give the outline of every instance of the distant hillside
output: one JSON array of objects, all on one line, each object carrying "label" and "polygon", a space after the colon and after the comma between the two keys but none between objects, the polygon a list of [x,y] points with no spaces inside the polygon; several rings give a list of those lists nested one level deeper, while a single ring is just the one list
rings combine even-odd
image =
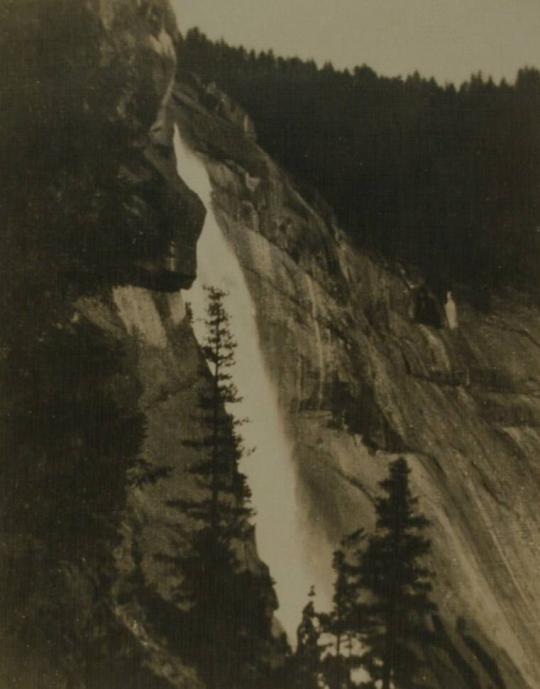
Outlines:
[{"label": "distant hillside", "polygon": [[519,72],[514,84],[496,83],[477,74],[460,87],[444,86],[415,74],[404,79],[380,77],[367,66],[355,68],[354,73],[337,71],[329,64],[319,69],[314,62],[279,58],[270,53],[257,54],[210,41],[195,28],[187,33],[183,42],[181,67],[217,84],[249,111],[254,118],[261,144],[299,179],[316,187],[335,208],[341,223],[356,243],[417,264],[441,288],[453,281],[466,282],[484,296],[495,288],[511,285],[533,289],[540,256],[540,72],[527,67]]}]

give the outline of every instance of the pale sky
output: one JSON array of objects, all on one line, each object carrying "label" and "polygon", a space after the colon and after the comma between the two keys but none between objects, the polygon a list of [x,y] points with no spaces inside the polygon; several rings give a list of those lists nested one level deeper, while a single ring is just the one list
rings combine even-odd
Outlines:
[{"label": "pale sky", "polygon": [[365,63],[383,75],[408,74],[416,70],[426,76],[434,76],[440,81],[461,82],[478,70],[497,79],[504,77],[513,79],[518,68],[525,65],[540,67],[540,0],[171,0],[176,8],[181,31],[196,25],[212,39],[225,38],[229,44],[258,49],[272,48],[277,55],[312,58],[321,63],[329,59],[338,67],[343,68]]}]

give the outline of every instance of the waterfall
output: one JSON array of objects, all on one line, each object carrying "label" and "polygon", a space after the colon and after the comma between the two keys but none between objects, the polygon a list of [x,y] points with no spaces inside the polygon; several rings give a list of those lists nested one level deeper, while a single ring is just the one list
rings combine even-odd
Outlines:
[{"label": "waterfall", "polygon": [[450,330],[456,330],[458,326],[457,306],[451,291],[447,291],[447,300],[445,306],[445,312],[448,326]]},{"label": "waterfall", "polygon": [[241,470],[247,477],[255,510],[256,543],[260,557],[269,567],[275,583],[279,604],[277,616],[293,644],[310,586],[314,583],[304,552],[304,537],[297,509],[296,490],[296,474],[293,463],[292,448],[286,434],[279,408],[277,391],[268,372],[260,345],[256,320],[256,307],[251,297],[239,260],[216,221],[212,205],[212,187],[205,165],[184,143],[176,126],[174,143],[179,175],[192,190],[196,192],[206,207],[207,215],[203,231],[198,243],[198,278],[186,297],[193,309],[195,333],[200,342],[204,335],[204,326],[196,320],[204,317],[206,305],[204,285],[219,287],[228,293],[225,306],[230,316],[231,329],[238,344],[233,376],[243,401],[235,406],[235,416],[250,418],[242,430],[246,446],[255,448],[255,452],[241,462]]}]

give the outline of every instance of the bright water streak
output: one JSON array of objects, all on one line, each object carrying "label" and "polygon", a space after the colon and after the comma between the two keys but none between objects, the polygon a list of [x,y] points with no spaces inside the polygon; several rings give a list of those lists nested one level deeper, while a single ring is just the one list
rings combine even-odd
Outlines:
[{"label": "bright water streak", "polygon": [[186,146],[176,128],[174,140],[179,175],[204,203],[208,214],[198,246],[198,279],[185,298],[193,308],[195,333],[200,342],[204,337],[204,326],[200,321],[205,315],[206,299],[203,285],[221,288],[229,294],[224,304],[230,316],[231,329],[238,344],[233,376],[243,401],[234,406],[235,416],[251,420],[241,429],[246,446],[256,448],[254,453],[242,461],[241,469],[247,477],[256,514],[256,537],[259,554],[269,567],[274,580],[279,601],[278,617],[293,642],[310,586],[314,583],[304,553],[304,539],[298,513],[295,487],[296,479],[291,446],[286,435],[278,404],[277,392],[270,378],[259,343],[255,308],[236,254],[225,238],[215,218],[212,206],[212,188],[204,163]]}]

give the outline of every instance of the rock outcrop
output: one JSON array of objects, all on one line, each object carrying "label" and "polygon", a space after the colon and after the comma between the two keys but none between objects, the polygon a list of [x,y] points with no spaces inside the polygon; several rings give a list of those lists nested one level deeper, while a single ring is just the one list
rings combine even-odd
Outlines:
[{"label": "rock outcrop", "polygon": [[[175,76],[177,31],[174,16],[166,1],[151,0],[97,0],[81,3],[56,0],[42,2],[6,3],[2,9],[2,62],[11,66],[7,71],[1,125],[1,152],[6,165],[5,183],[8,214],[16,218],[19,236],[23,227],[33,241],[37,233],[46,250],[62,256],[64,272],[87,272],[152,287],[170,289],[189,286],[195,275],[195,245],[203,215],[201,204],[176,175],[174,162],[163,155],[162,147],[172,135],[165,115]],[[35,232],[46,216],[48,227],[46,235]],[[21,196],[25,198],[27,209],[21,211]]]},{"label": "rock outcrop", "polygon": [[[173,598],[177,575],[163,564],[191,528],[166,501],[198,491],[189,472],[195,428],[191,412],[208,384],[202,356],[187,320],[179,288],[188,289],[196,274],[195,250],[205,211],[200,202],[178,176],[170,139],[174,123],[205,161],[214,186],[216,215],[241,261],[256,305],[261,339],[294,446],[307,552],[320,587],[330,591],[330,552],[345,531],[374,524],[374,497],[389,460],[404,454],[413,468],[413,487],[431,521],[439,616],[433,620],[437,643],[430,651],[433,681],[442,689],[536,689],[540,684],[540,602],[537,493],[540,480],[540,312],[523,294],[509,293],[496,298],[489,314],[477,312],[453,289],[460,317],[456,328],[437,328],[415,321],[415,296],[422,279],[412,271],[351,248],[327,207],[313,194],[300,189],[255,143],[254,127],[247,115],[213,87],[173,85],[177,29],[166,0],[27,1],[5,3],[0,12],[3,64],[11,65],[0,120],[0,153],[5,164],[4,186],[0,360],[0,430],[4,457],[1,495],[0,686],[21,689],[197,689],[204,684],[176,636],[178,607]],[[244,545],[244,562],[254,570],[265,571],[250,537]],[[267,642],[268,665],[281,660],[271,639]],[[150,486],[144,479],[150,470],[167,476]],[[275,603],[268,591],[268,617]]]},{"label": "rock outcrop", "polygon": [[239,134],[234,122],[225,123],[207,112],[192,90],[179,87],[174,94],[176,116],[184,135],[205,162],[213,183],[216,215],[242,263],[258,312],[259,328],[269,367],[280,391],[281,403],[295,447],[299,488],[314,571],[320,567],[319,586],[330,587],[330,552],[345,532],[374,523],[374,500],[389,460],[403,454],[413,469],[413,490],[420,496],[421,506],[432,521],[433,559],[440,616],[436,621],[440,642],[432,657],[433,673],[442,687],[537,687],[540,681],[538,620],[540,612],[540,589],[535,575],[540,564],[536,535],[540,526],[536,504],[540,473],[538,454],[540,439],[540,312],[523,294],[511,293],[496,298],[489,314],[477,312],[454,290],[459,307],[459,327],[429,327],[415,321],[415,294],[422,281],[414,272],[353,249],[329,212],[316,198],[304,199],[291,179],[253,142]]},{"label": "rock outcrop", "polygon": [[[0,429],[3,454],[1,511],[0,686],[49,689],[104,687],[198,687],[197,675],[159,635],[149,636],[142,621],[131,614],[134,582],[147,566],[148,558],[137,559],[139,544],[135,537],[145,513],[136,505],[141,476],[159,469],[162,448],[153,447],[156,420],[147,408],[165,410],[169,395],[176,399],[171,444],[178,447],[166,460],[178,470],[179,429],[189,425],[179,399],[204,387],[200,352],[188,328],[180,329],[182,301],[162,293],[189,286],[195,277],[195,250],[205,208],[177,175],[176,163],[167,144],[167,108],[176,70],[176,21],[167,2],[159,0],[96,0],[78,3],[50,0],[3,4],[1,11],[1,52],[6,69],[0,131],[3,170],[1,335],[0,340]],[[183,364],[180,379],[169,365],[175,359]],[[175,337],[175,352],[167,345],[171,330]],[[158,434],[166,444],[164,427]]]},{"label": "rock outcrop", "polygon": [[[0,315],[5,326],[0,336],[0,429],[3,457],[0,517],[0,686],[15,689],[204,689],[202,665],[187,653],[177,592],[183,576],[173,563],[188,546],[196,525],[169,503],[204,495],[204,488],[190,471],[190,463],[199,458],[192,442],[204,432],[192,419],[210,385],[208,370],[186,315],[180,288],[189,288],[196,274],[196,246],[205,215],[203,204],[178,176],[172,143],[171,96],[175,78],[177,32],[175,18],[166,0],[91,0],[82,3],[50,0],[40,3],[8,3],[2,10],[3,56],[12,67],[7,91],[11,97],[0,117],[1,148],[6,162],[2,265],[5,288],[0,299]],[[258,576],[268,629],[276,604],[267,568],[258,557],[252,532],[239,546],[243,568]],[[263,665],[270,668],[283,661],[284,648],[278,627],[258,644]],[[17,50],[24,50],[24,62],[15,61]]]}]

